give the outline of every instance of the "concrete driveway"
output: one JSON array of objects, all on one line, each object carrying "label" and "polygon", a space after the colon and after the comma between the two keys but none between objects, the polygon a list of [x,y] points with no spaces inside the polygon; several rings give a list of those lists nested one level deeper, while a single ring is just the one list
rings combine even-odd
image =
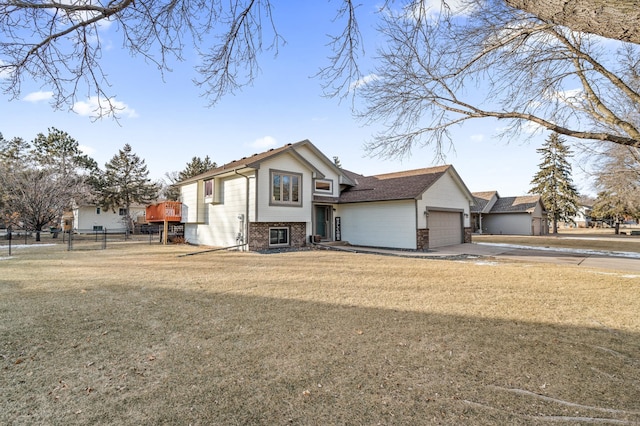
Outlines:
[{"label": "concrete driveway", "polygon": [[523,247],[503,244],[472,243],[444,247],[430,250],[427,252],[387,249],[356,246],[331,246],[332,249],[361,253],[372,253],[407,257],[441,259],[460,259],[472,257],[488,258],[502,260],[573,265],[624,271],[640,272],[640,253],[612,253],[586,250]]},{"label": "concrete driveway", "polygon": [[640,253],[611,253],[595,251],[546,248],[542,249],[532,248],[525,248],[517,246],[477,243],[471,243],[439,248],[427,253],[434,257],[441,256],[445,257],[454,256],[470,256],[489,257],[498,259],[533,262],[574,265],[607,269],[640,272]]}]

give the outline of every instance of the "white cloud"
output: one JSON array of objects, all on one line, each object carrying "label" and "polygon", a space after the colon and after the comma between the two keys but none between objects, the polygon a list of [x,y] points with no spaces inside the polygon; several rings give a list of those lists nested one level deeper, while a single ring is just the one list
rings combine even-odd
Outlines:
[{"label": "white cloud", "polygon": [[277,145],[277,143],[276,139],[270,136],[266,136],[255,140],[254,142],[250,144],[251,147],[256,148],[265,149]]},{"label": "white cloud", "polygon": [[476,142],[482,142],[485,138],[484,134],[474,134],[470,136],[471,141]]},{"label": "white cloud", "polygon": [[94,154],[96,151],[94,148],[89,146],[80,144],[78,147],[82,153],[83,153],[90,156]]},{"label": "white cloud", "polygon": [[350,84],[350,90],[353,90],[365,85],[366,85],[371,82],[374,81],[378,80],[380,78],[375,74],[370,74],[366,76],[365,76],[358,80]]},{"label": "white cloud", "polygon": [[563,91],[559,91],[552,94],[551,97],[558,99],[572,106],[576,107],[580,105],[585,98],[584,92],[582,88],[572,89]]},{"label": "white cloud", "polygon": [[115,98],[101,99],[96,96],[91,96],[88,101],[79,101],[74,104],[72,110],[78,114],[83,116],[98,117],[118,116],[120,117],[135,118],[139,116],[136,111],[123,102],[115,100]]},{"label": "white cloud", "polygon": [[53,96],[53,92],[51,91],[40,91],[36,92],[33,92],[26,95],[23,99],[24,101],[36,103],[41,101],[45,101],[50,100]]}]

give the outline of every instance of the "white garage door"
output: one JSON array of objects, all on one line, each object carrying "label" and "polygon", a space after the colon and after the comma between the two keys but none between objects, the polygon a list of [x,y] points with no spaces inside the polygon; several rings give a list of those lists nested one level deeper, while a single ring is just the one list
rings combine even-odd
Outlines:
[{"label": "white garage door", "polygon": [[429,235],[429,247],[432,248],[460,244],[462,243],[462,234],[461,213],[451,212],[435,211],[431,210],[428,217]]}]

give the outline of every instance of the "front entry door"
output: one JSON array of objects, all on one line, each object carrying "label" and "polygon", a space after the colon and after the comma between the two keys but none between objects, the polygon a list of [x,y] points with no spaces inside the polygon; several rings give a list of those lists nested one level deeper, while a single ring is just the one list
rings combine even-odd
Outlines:
[{"label": "front entry door", "polygon": [[319,235],[322,240],[331,240],[331,228],[332,206],[316,205],[315,208],[315,235]]}]

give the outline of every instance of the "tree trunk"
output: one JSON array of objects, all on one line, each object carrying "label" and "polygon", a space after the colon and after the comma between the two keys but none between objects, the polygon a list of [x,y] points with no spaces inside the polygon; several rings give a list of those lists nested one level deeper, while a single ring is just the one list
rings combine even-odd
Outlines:
[{"label": "tree trunk", "polygon": [[543,20],[567,27],[572,30],[595,34],[614,39],[640,44],[640,0],[504,0],[508,5],[535,15]]},{"label": "tree trunk", "polygon": [[38,242],[42,241],[41,240],[41,236],[40,231],[41,233],[40,229],[36,229],[35,233],[36,233],[35,237],[35,241]]}]

